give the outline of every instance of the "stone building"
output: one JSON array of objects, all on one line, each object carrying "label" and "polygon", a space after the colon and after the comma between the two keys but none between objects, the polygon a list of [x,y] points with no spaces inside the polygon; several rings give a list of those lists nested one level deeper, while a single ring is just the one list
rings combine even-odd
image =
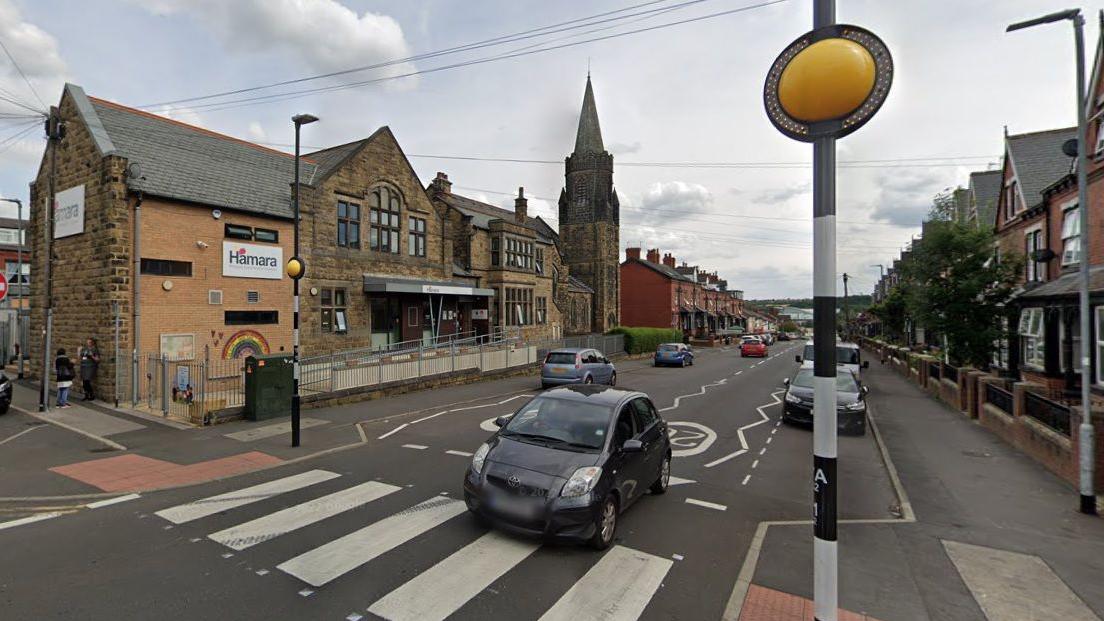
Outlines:
[{"label": "stone building", "polygon": [[613,156],[604,148],[591,81],[588,74],[574,151],[565,160],[565,185],[559,197],[559,245],[569,272],[593,291],[591,331],[604,332],[620,323],[619,199],[613,184]]}]

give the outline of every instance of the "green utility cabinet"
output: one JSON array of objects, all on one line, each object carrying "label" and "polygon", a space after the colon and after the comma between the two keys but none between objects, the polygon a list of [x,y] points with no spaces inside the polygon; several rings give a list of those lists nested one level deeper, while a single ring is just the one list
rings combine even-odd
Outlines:
[{"label": "green utility cabinet", "polygon": [[292,357],[286,353],[260,356],[250,356],[245,359],[245,417],[251,421],[270,419],[285,416],[290,416],[293,391],[293,372]]}]

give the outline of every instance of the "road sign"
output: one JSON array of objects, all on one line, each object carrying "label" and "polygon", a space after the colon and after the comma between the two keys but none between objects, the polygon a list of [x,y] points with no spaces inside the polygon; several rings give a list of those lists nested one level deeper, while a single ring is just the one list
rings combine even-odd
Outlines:
[{"label": "road sign", "polygon": [[7,297],[9,290],[8,281],[6,275],[0,272],[0,301],[3,301]]}]

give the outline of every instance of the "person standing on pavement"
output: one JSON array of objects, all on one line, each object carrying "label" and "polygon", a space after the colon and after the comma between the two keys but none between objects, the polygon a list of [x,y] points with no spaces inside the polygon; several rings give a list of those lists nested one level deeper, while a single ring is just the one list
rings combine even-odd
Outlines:
[{"label": "person standing on pavement", "polygon": [[80,363],[80,372],[83,385],[83,389],[84,395],[83,400],[88,401],[95,400],[93,382],[95,378],[100,359],[100,355],[94,338],[89,337],[86,342],[85,346],[81,348],[79,353]]},{"label": "person standing on pavement", "polygon": [[57,350],[57,356],[55,360],[55,368],[57,383],[57,408],[67,408],[71,407],[68,401],[68,396],[75,374],[75,370],[72,361],[67,357],[65,349],[64,348]]}]

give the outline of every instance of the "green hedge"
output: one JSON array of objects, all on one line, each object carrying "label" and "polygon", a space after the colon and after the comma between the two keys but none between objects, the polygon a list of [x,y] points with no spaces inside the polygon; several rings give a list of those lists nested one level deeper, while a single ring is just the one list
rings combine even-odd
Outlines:
[{"label": "green hedge", "polygon": [[607,334],[619,334],[624,335],[626,353],[637,354],[654,352],[661,343],[682,342],[683,333],[679,330],[673,329],[642,327],[628,327],[620,326],[609,330]]}]

